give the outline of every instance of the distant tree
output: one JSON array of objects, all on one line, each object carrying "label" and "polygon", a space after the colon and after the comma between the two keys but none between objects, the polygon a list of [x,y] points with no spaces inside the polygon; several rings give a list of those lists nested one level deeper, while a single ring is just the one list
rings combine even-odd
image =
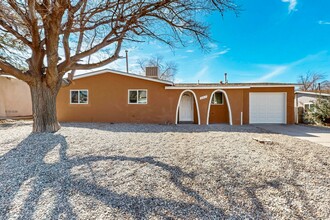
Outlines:
[{"label": "distant tree", "polygon": [[319,90],[319,82],[320,84],[321,90],[329,90],[330,88],[330,82],[326,80],[325,81],[326,75],[321,73],[308,71],[306,74],[302,75],[300,75],[298,79],[298,83],[301,84],[300,89],[302,91],[315,91]]},{"label": "distant tree", "polygon": [[[179,44],[183,46],[192,39],[203,48],[209,39],[208,26],[199,19],[213,11],[218,11],[222,14],[229,10],[237,12],[237,7],[232,0],[97,0],[90,1],[83,0],[0,0],[0,35],[3,39],[0,43],[0,74],[9,74],[27,83],[31,90],[33,110],[33,132],[54,132],[60,129],[56,114],[56,98],[62,83],[63,76],[67,73],[72,73],[76,70],[86,70],[101,67],[118,59],[122,47],[125,42],[142,42],[148,39],[155,39],[172,47]],[[104,56],[98,60],[91,59],[94,54],[100,54]],[[11,42],[17,43],[22,48],[16,49]]]},{"label": "distant tree", "polygon": [[164,80],[173,81],[177,72],[177,64],[174,62],[166,62],[162,56],[158,55],[157,55],[147,59],[139,59],[138,62],[141,68],[141,70],[144,74],[146,71],[146,67],[158,67],[159,71],[159,78]]},{"label": "distant tree", "polygon": [[321,86],[321,92],[329,93],[330,95],[330,81],[327,80],[323,82]]}]

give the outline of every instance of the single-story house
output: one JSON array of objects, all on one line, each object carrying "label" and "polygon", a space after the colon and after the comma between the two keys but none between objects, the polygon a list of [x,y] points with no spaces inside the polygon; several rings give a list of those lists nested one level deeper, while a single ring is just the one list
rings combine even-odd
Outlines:
[{"label": "single-story house", "polygon": [[329,98],[330,100],[330,94],[326,93],[315,92],[303,91],[296,91],[295,94],[295,106],[297,110],[297,115],[296,122],[299,123],[303,123],[303,116],[305,111],[313,107],[314,104],[318,98]]},{"label": "single-story house", "polygon": [[159,79],[153,70],[147,71],[146,76],[131,74],[114,70],[106,69],[75,76],[71,85],[60,89],[57,100],[57,110],[59,122],[82,122],[147,123],[169,124],[192,123],[205,125],[215,123],[227,123],[231,125],[262,123],[269,123],[290,124],[294,123],[294,92],[295,84],[283,83],[176,83]]},{"label": "single-story house", "polygon": [[3,119],[11,118],[26,117],[32,117],[32,105],[30,89],[28,85],[24,82],[13,77],[9,76],[1,75],[0,78],[0,118]]}]

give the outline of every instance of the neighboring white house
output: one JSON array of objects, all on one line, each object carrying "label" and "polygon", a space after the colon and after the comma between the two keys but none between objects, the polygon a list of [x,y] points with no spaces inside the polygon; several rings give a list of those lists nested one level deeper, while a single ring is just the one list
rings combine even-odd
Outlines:
[{"label": "neighboring white house", "polygon": [[5,76],[1,75],[0,78],[0,118],[7,118],[28,117],[32,117],[32,107],[31,94],[29,86],[24,82],[13,77],[9,76]]},{"label": "neighboring white house", "polygon": [[330,94],[324,93],[312,92],[300,91],[296,91],[295,94],[295,99],[296,119],[296,123],[300,123],[303,122],[303,116],[304,112],[312,107],[313,107],[315,101],[319,98],[330,98]]}]

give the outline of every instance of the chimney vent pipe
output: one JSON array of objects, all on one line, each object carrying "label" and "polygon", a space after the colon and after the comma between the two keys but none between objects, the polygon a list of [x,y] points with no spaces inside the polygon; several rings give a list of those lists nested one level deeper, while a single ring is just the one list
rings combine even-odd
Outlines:
[{"label": "chimney vent pipe", "polygon": [[128,50],[125,50],[126,56],[126,72],[129,73],[128,66]]}]

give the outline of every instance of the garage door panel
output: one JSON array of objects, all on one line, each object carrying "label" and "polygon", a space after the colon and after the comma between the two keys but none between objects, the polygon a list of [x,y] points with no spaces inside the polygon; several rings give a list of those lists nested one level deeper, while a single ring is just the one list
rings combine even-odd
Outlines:
[{"label": "garage door panel", "polygon": [[250,123],[286,123],[286,94],[284,93],[250,93]]}]

